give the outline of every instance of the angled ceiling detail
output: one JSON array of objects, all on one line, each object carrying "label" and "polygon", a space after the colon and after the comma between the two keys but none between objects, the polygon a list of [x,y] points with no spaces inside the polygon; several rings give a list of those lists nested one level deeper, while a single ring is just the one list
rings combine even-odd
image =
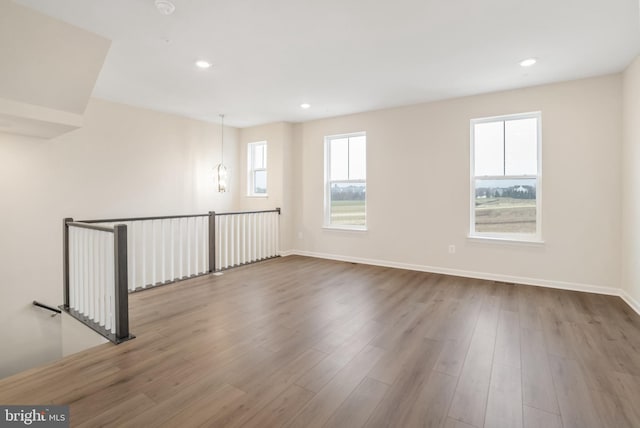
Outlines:
[{"label": "angled ceiling detail", "polygon": [[83,113],[91,96],[108,51],[111,42],[107,39],[7,0],[0,0],[0,57],[3,65],[0,69],[0,132],[51,138],[81,126]]}]

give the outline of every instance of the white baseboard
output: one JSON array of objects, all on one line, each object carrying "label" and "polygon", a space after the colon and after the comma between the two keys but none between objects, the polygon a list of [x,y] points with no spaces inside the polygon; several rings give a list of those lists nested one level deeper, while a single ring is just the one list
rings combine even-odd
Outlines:
[{"label": "white baseboard", "polygon": [[624,290],[617,288],[599,285],[585,284],[561,281],[555,281],[542,279],[463,270],[403,263],[383,260],[371,259],[314,252],[297,250],[288,250],[286,255],[298,255],[340,261],[403,269],[471,278],[512,283],[526,285],[538,286],[565,290],[585,292],[622,297],[621,298],[640,315],[640,304],[628,295]]},{"label": "white baseboard", "polygon": [[287,250],[285,251],[279,251],[279,255],[282,257],[284,257],[292,255],[299,254],[294,251],[296,250]]},{"label": "white baseboard", "polygon": [[620,296],[634,311],[640,315],[640,303],[625,291],[623,290]]}]

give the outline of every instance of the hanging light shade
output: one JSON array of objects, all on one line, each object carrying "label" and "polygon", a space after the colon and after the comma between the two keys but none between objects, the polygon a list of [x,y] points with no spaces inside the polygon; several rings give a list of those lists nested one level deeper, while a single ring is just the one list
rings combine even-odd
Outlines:
[{"label": "hanging light shade", "polygon": [[228,187],[228,168],[224,164],[224,115],[222,114],[220,115],[221,121],[221,161],[216,168],[216,172],[218,184],[218,192],[223,193],[227,191]]},{"label": "hanging light shade", "polygon": [[226,192],[228,183],[228,172],[226,166],[221,163],[217,166],[218,189],[219,192],[222,193]]}]

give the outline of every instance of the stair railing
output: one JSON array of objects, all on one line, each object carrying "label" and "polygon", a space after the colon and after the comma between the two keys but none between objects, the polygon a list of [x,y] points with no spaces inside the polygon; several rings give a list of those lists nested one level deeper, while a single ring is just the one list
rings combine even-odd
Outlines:
[{"label": "stair railing", "polygon": [[128,293],[196,277],[279,256],[279,222],[280,208],[273,210],[184,215],[73,221],[72,217],[63,220],[63,258],[64,304],[61,309],[116,343],[130,339],[128,315]]},{"label": "stair railing", "polygon": [[84,222],[76,222],[71,218],[65,218],[63,225],[63,287],[64,303],[60,308],[115,343],[119,343],[132,338],[129,331],[128,304],[127,227],[121,224],[110,227],[91,224]]}]

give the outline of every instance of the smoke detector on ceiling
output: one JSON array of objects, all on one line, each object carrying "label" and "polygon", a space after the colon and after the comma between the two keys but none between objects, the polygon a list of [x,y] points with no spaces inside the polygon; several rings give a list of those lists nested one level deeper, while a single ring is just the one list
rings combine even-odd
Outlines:
[{"label": "smoke detector on ceiling", "polygon": [[169,1],[167,0],[155,0],[155,5],[159,12],[164,15],[168,15],[172,14],[175,10],[175,5]]}]

